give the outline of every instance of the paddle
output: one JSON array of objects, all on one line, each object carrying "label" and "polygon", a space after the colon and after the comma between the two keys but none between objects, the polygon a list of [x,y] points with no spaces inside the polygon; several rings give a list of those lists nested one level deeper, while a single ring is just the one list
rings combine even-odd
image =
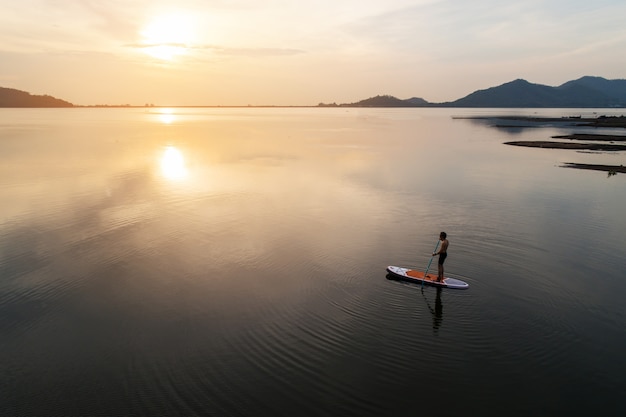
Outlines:
[{"label": "paddle", "polygon": [[[424,282],[427,278],[427,274],[431,264],[434,257],[435,256],[431,256],[431,258],[429,262],[424,275],[424,279],[421,282],[422,287],[423,289]],[[439,245],[440,240],[438,240],[435,248],[433,252],[434,253],[436,253],[437,250]]]}]

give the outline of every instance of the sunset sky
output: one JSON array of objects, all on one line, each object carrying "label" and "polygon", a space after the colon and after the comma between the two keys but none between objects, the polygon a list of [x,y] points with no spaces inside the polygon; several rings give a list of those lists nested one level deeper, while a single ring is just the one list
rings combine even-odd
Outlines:
[{"label": "sunset sky", "polygon": [[626,78],[626,0],[531,0],[515,1],[489,0],[277,0],[0,0],[0,85],[39,94],[49,94],[76,104],[237,105],[309,105],[352,102],[380,94],[389,94],[400,98],[421,97],[431,102],[453,101],[477,90],[522,78],[531,82],[555,86],[587,74],[611,79]]}]

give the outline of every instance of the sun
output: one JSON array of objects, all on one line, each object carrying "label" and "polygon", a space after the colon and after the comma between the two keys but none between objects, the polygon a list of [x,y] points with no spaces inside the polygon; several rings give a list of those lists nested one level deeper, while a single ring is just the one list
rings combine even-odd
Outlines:
[{"label": "sun", "polygon": [[171,60],[180,55],[187,53],[194,39],[193,24],[191,17],[183,14],[164,14],[156,17],[147,24],[140,32],[142,38],[141,43],[143,52],[151,56],[163,60]]}]

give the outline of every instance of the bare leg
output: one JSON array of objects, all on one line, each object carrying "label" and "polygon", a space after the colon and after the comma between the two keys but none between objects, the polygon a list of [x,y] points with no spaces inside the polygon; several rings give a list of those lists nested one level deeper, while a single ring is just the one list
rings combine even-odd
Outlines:
[{"label": "bare leg", "polygon": [[443,282],[444,276],[444,269],[442,264],[438,264],[438,280],[439,282]]}]

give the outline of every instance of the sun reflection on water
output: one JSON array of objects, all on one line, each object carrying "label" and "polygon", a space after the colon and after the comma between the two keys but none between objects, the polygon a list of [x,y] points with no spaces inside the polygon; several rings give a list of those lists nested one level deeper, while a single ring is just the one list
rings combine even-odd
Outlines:
[{"label": "sun reflection on water", "polygon": [[179,149],[173,146],[167,146],[161,156],[160,163],[161,172],[164,177],[169,180],[182,180],[188,177],[188,171],[183,154]]},{"label": "sun reflection on water", "polygon": [[173,114],[173,110],[170,108],[163,108],[159,110],[159,119],[162,123],[166,124],[170,124],[175,121],[175,115]]}]

